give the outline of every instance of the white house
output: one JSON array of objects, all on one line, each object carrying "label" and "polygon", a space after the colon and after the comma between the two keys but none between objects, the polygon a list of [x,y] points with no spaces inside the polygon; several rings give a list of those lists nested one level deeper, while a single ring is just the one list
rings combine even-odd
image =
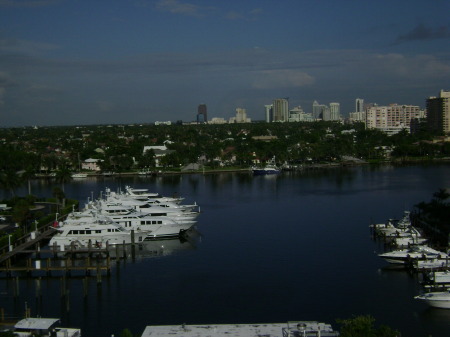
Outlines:
[{"label": "white house", "polygon": [[99,165],[103,160],[99,159],[94,159],[91,158],[87,159],[81,163],[81,169],[84,170],[96,171],[100,171],[101,169]]}]

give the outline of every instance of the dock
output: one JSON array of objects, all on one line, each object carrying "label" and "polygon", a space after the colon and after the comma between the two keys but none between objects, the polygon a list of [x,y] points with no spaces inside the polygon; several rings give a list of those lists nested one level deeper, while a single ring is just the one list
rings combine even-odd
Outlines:
[{"label": "dock", "polygon": [[262,337],[331,337],[339,336],[339,332],[333,330],[330,324],[322,323],[315,321],[296,321],[294,322],[281,323],[247,324],[191,325],[181,324],[183,325],[171,325],[149,326],[146,327],[141,337],[173,337],[177,336],[190,337]]}]

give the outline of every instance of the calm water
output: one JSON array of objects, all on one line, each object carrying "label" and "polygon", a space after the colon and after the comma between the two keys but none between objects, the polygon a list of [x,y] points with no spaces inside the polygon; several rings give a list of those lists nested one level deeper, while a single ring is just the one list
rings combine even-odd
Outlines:
[{"label": "calm water", "polygon": [[[63,324],[82,328],[84,336],[117,336],[124,327],[139,335],[147,325],[164,324],[284,322],[291,320],[317,320],[330,323],[337,329],[336,319],[368,314],[374,316],[378,324],[386,324],[401,331],[404,336],[450,336],[450,310],[434,309],[413,299],[420,291],[418,277],[390,267],[374,253],[383,250],[383,245],[372,240],[368,226],[372,222],[384,222],[387,218],[401,217],[404,210],[422,201],[428,201],[439,188],[450,187],[450,165],[398,167],[359,167],[341,170],[301,173],[284,173],[278,176],[253,176],[243,173],[154,177],[104,178],[74,181],[66,187],[66,195],[84,201],[92,194],[96,195],[107,186],[113,189],[127,185],[148,188],[166,195],[177,193],[186,197],[185,203],[198,202],[202,211],[197,227],[201,235],[184,244],[176,240],[156,242],[142,250],[134,261],[130,259],[115,266],[111,275],[98,287],[94,276],[89,281],[88,296],[84,299],[82,278],[70,279],[68,302],[61,298],[61,282],[59,278],[43,279],[41,284],[42,300],[36,299],[36,280],[21,278],[19,299],[13,299],[13,280],[0,279],[0,303],[9,315],[22,315],[26,301],[33,315],[62,318]],[[51,187],[45,181],[36,181],[32,189],[35,195],[51,196]]]}]

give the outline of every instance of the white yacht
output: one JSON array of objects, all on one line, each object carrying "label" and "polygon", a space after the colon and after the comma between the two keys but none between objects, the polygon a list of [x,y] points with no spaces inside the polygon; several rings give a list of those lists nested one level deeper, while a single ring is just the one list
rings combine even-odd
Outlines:
[{"label": "white yacht", "polygon": [[415,299],[421,300],[433,307],[439,308],[450,309],[450,290],[446,290],[448,291],[438,292],[432,292],[423,294],[415,297]]},{"label": "white yacht", "polygon": [[[100,246],[120,244],[130,244],[132,241],[132,236],[130,231],[121,226],[110,221],[99,220],[95,221],[92,219],[91,221],[76,223],[67,223],[58,228],[57,227],[58,233],[52,237],[49,243],[49,247],[55,245],[63,249],[72,245],[79,247],[88,247],[90,243],[93,246]],[[140,242],[144,240],[149,233],[144,231],[135,233],[135,242]]]},{"label": "white yacht", "polygon": [[70,213],[62,224],[64,226],[71,224],[77,224],[96,221],[101,224],[104,224],[112,222],[121,226],[128,230],[133,230],[137,233],[143,232],[147,232],[147,239],[173,237],[175,237],[186,231],[196,224],[196,221],[189,217],[180,216],[176,219],[166,216],[153,216],[149,214],[135,212],[131,212],[124,214],[106,214],[98,213],[94,210],[88,210],[83,212],[74,212]]},{"label": "white yacht", "polygon": [[170,202],[174,202],[178,204],[181,203],[184,198],[175,196],[173,197],[169,197],[163,196],[158,193],[149,192],[149,190],[147,189],[139,189],[133,188],[129,186],[125,186],[125,193],[131,197],[136,199],[145,201],[148,200],[158,200],[164,202],[168,201]]},{"label": "white yacht", "polygon": [[419,259],[444,258],[450,257],[446,253],[438,251],[432,248],[425,245],[416,245],[408,249],[404,249],[378,254],[382,258],[384,258],[387,262],[395,264],[405,264],[408,260]]}]

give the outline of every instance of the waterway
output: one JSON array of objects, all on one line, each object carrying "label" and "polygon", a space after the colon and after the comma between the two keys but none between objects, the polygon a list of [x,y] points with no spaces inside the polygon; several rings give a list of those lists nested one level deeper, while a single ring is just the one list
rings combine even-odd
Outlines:
[{"label": "waterway", "polygon": [[[14,297],[14,279],[0,279],[0,305],[8,315],[23,316],[25,306],[30,307],[32,315],[61,318],[64,325],[82,328],[84,336],[118,336],[125,327],[135,334],[141,334],[146,325],[165,324],[286,322],[290,320],[315,320],[330,323],[337,328],[336,319],[351,318],[356,315],[372,315],[378,324],[385,324],[401,331],[403,336],[446,336],[450,334],[450,310],[434,309],[413,299],[421,290],[418,276],[391,267],[375,254],[384,250],[383,244],[373,240],[368,224],[384,222],[389,218],[399,218],[419,202],[431,200],[432,194],[441,188],[450,187],[450,164],[426,166],[366,166],[308,172],[286,172],[276,176],[253,176],[247,173],[200,174],[151,177],[93,178],[73,181],[65,186],[66,195],[84,202],[91,196],[97,197],[106,187],[116,190],[127,185],[137,188],[148,188],[166,195],[178,194],[185,197],[185,203],[198,202],[202,211],[197,224],[198,235],[186,242],[174,240],[155,242],[153,246],[141,249],[136,258],[114,264],[111,277],[103,277],[103,282],[98,286],[94,276],[88,281],[87,296],[83,296],[83,278],[68,279],[69,294],[61,298],[61,279],[57,277],[41,279],[40,296],[36,297],[37,282],[33,279],[20,278],[19,297]],[[55,183],[38,180],[33,182],[33,195],[50,196]]]}]

